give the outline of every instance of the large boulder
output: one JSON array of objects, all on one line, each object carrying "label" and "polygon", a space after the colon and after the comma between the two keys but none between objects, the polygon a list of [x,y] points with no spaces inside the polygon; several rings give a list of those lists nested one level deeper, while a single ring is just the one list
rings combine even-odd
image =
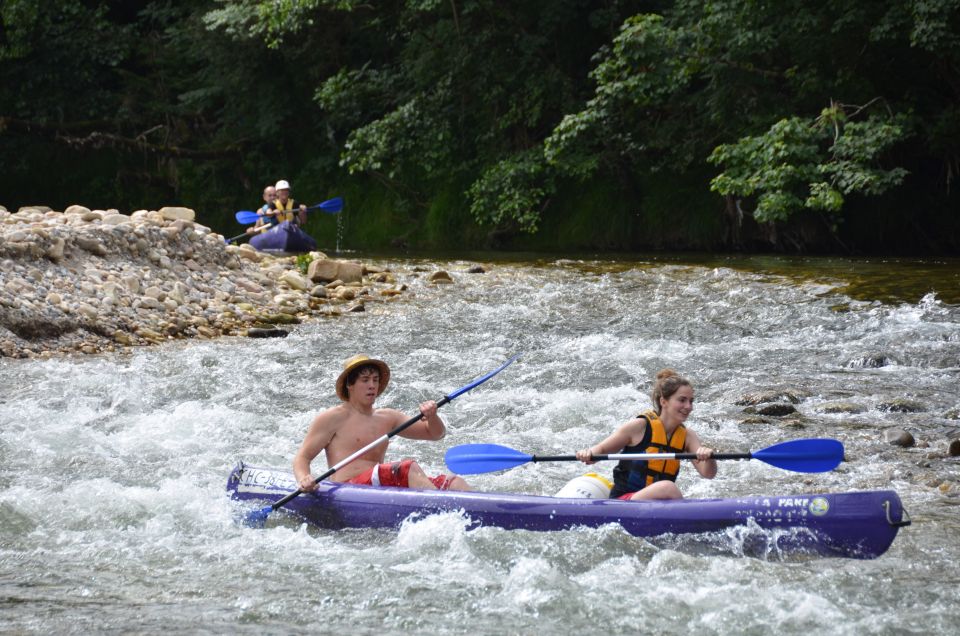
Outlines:
[{"label": "large boulder", "polygon": [[195,221],[195,212],[191,209],[183,207],[168,206],[166,207],[162,207],[158,212],[165,220],[176,220],[180,219],[190,221]]},{"label": "large boulder", "polygon": [[344,284],[355,283],[362,283],[363,266],[357,263],[342,261],[331,259],[319,259],[311,262],[308,268],[308,277],[313,283],[324,282],[330,282],[336,280],[341,280]]},{"label": "large boulder", "polygon": [[278,279],[279,281],[287,284],[290,288],[302,291],[312,288],[312,286],[307,279],[297,272],[291,271],[285,271]]},{"label": "large boulder", "polygon": [[73,204],[69,206],[64,211],[65,214],[72,214],[81,215],[89,213],[91,211],[88,207],[77,204]]}]

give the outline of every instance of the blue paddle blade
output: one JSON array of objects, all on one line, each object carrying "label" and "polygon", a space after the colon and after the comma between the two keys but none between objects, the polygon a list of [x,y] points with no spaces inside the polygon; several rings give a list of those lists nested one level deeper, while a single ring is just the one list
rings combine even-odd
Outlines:
[{"label": "blue paddle blade", "polygon": [[271,505],[264,508],[250,512],[246,517],[244,521],[246,525],[252,528],[264,528],[268,516],[273,509]]},{"label": "blue paddle blade", "polygon": [[257,212],[244,210],[236,212],[235,217],[238,222],[245,225],[250,224],[256,223],[260,216]]},{"label": "blue paddle blade", "polygon": [[779,468],[799,472],[826,472],[834,469],[841,463],[844,457],[844,447],[838,440],[823,438],[814,438],[783,442],[752,453],[752,457]]},{"label": "blue paddle blade", "polygon": [[343,201],[342,197],[335,197],[315,206],[328,213],[336,213],[342,210],[343,206]]},{"label": "blue paddle blade", "polygon": [[531,461],[534,457],[507,447],[493,444],[466,444],[453,447],[445,453],[445,462],[448,468],[455,473],[463,475],[475,474],[498,471],[515,467]]}]

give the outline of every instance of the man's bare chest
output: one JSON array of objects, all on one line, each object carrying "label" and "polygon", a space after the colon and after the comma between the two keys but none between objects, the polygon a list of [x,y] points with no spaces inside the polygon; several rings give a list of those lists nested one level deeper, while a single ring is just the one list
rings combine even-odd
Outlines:
[{"label": "man's bare chest", "polygon": [[345,449],[356,449],[367,445],[386,434],[389,429],[389,423],[384,418],[370,417],[368,418],[352,418],[339,427],[331,443]]}]

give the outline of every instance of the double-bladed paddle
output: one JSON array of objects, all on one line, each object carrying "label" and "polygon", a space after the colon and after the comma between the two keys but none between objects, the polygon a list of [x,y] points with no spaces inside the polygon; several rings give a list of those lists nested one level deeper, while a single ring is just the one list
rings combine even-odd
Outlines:
[{"label": "double-bladed paddle", "polygon": [[[319,209],[330,214],[335,214],[339,212],[343,209],[343,201],[342,197],[336,197],[315,205],[305,208],[309,211]],[[255,211],[244,210],[236,212],[235,217],[238,222],[242,224],[249,224],[254,223],[264,216]]]},{"label": "double-bladed paddle", "polygon": [[[423,418],[422,412],[395,428],[331,467],[325,472],[315,479],[313,483],[318,483],[332,475],[337,471],[378,445],[388,440]],[[262,527],[271,512],[284,505],[306,491],[298,489],[272,504],[259,510],[254,511],[248,514],[245,521],[247,525],[255,527]],[[457,397],[483,383],[503,370],[522,355],[518,353],[499,367],[467,385],[445,396],[436,403],[438,407],[445,405]]]},{"label": "double-bladed paddle", "polygon": [[[757,459],[782,469],[805,473],[826,472],[833,469],[843,460],[844,450],[842,443],[835,439],[816,438],[787,441],[756,451],[741,453],[713,453],[712,460],[734,460]],[[578,461],[576,455],[539,456],[526,454],[508,447],[494,444],[467,444],[450,448],[445,455],[445,463],[451,471],[464,475],[484,473],[509,469],[531,462],[562,461]],[[628,453],[617,454],[593,455],[594,461],[611,460],[692,460],[697,459],[696,453]]]}]

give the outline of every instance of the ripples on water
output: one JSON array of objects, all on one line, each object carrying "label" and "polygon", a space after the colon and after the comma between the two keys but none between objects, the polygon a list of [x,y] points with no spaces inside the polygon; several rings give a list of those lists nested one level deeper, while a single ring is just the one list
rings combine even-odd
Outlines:
[{"label": "ripples on water", "polygon": [[[550,630],[679,633],[954,633],[958,625],[958,502],[934,486],[945,482],[956,494],[960,477],[956,459],[929,458],[960,432],[948,411],[960,407],[960,308],[935,296],[883,304],[846,294],[823,276],[799,281],[771,268],[758,271],[699,265],[557,261],[531,264],[496,264],[484,275],[463,274],[466,263],[440,263],[458,279],[455,286],[431,287],[407,273],[413,294],[400,303],[368,305],[368,313],[298,327],[288,339],[177,343],[124,356],[0,363],[0,632],[320,632],[521,633]],[[614,527],[544,534],[486,529],[467,531],[467,520],[453,513],[409,522],[399,531],[318,531],[277,515],[265,531],[235,525],[236,506],[224,496],[225,475],[239,458],[266,465],[288,465],[312,414],[334,403],[333,381],[343,360],[359,351],[383,357],[393,366],[393,381],[380,403],[410,412],[423,399],[437,399],[522,351],[523,359],[489,382],[442,409],[451,432],[441,444],[397,440],[390,455],[415,455],[429,470],[440,471],[445,448],[459,443],[496,442],[535,454],[567,453],[596,441],[647,405],[650,377],[670,365],[695,381],[698,402],[690,423],[711,446],[732,450],[757,449],[794,437],[837,437],[846,444],[848,463],[825,475],[798,475],[756,462],[724,462],[715,481],[696,480],[687,467],[679,482],[689,496],[701,497],[896,488],[915,521],[882,558],[868,562],[778,556],[740,557],[743,529],[701,540],[633,538]],[[551,494],[584,470],[571,463],[537,464],[471,478],[479,489]],[[749,392],[786,388],[804,396],[793,422],[749,423],[735,402]],[[906,427],[930,448],[895,449],[881,440],[884,427]],[[880,407],[896,397],[922,404],[922,413],[889,413]],[[856,406],[853,413],[825,414],[823,406],[840,401]],[[408,272],[411,262],[384,263]]]}]

